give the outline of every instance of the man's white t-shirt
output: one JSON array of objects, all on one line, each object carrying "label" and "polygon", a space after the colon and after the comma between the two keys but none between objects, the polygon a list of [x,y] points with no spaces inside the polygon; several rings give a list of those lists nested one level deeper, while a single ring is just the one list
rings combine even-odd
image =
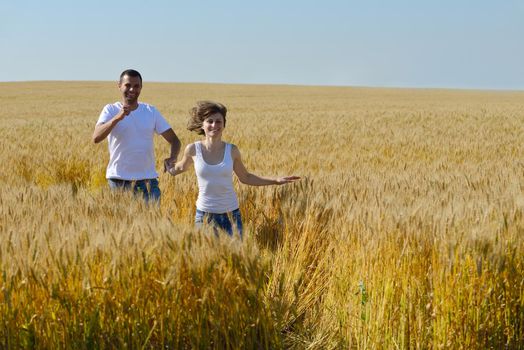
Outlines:
[{"label": "man's white t-shirt", "polygon": [[[106,178],[110,178],[126,180],[134,180],[153,179],[158,177],[155,167],[155,159],[153,139],[155,133],[160,134],[170,129],[170,125],[154,106],[144,103],[139,103],[138,108],[132,112],[122,120],[116,124],[108,136],[108,145],[110,158],[106,173]],[[107,122],[119,113],[122,108],[122,102],[114,102],[116,103],[106,105],[103,109],[98,120],[97,125]]]}]

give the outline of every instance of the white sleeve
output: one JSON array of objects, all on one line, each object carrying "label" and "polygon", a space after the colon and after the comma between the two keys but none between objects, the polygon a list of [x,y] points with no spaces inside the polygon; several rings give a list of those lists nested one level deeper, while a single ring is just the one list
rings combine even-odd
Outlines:
[{"label": "white sleeve", "polygon": [[172,127],[169,124],[166,120],[156,108],[154,108],[155,120],[155,131],[158,135],[166,131]]},{"label": "white sleeve", "polygon": [[100,115],[96,124],[97,125],[108,122],[110,120],[116,115],[114,109],[115,109],[113,105],[111,104],[107,104],[103,109]]}]

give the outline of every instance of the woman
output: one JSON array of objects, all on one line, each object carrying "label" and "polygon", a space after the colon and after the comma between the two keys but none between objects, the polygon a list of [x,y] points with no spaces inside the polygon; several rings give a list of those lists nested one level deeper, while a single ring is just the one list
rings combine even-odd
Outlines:
[{"label": "woman", "polygon": [[186,171],[193,163],[197,177],[199,190],[196,206],[195,224],[200,227],[205,222],[212,225],[216,235],[220,228],[232,236],[233,232],[232,220],[242,238],[242,223],[237,196],[233,188],[232,177],[233,171],[243,184],[255,186],[276,185],[286,184],[301,179],[296,176],[291,176],[276,178],[270,178],[258,176],[247,171],[242,161],[239,149],[234,145],[222,141],[222,134],[226,124],[227,108],[222,104],[210,101],[197,101],[196,106],[191,109],[188,130],[193,131],[205,136],[204,140],[188,145],[185,149],[182,159],[170,168],[169,163],[165,164],[167,171],[174,176]]}]

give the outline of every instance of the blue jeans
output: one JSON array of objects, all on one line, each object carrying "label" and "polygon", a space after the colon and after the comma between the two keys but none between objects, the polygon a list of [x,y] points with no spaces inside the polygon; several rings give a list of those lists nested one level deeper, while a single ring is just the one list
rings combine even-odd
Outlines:
[{"label": "blue jeans", "polygon": [[161,194],[158,184],[159,184],[158,179],[149,179],[132,181],[130,180],[112,179],[108,179],[109,187],[113,190],[130,190],[133,185],[132,192],[136,195],[142,194],[145,201],[147,204],[151,199],[155,202],[159,202]]},{"label": "blue jeans", "polygon": [[195,223],[197,227],[201,227],[203,224],[205,222],[213,227],[214,232],[218,237],[219,230],[225,231],[228,235],[233,236],[233,229],[232,220],[235,227],[235,229],[239,234],[242,239],[242,234],[243,228],[240,210],[236,209],[231,212],[218,214],[214,213],[208,213],[197,209],[195,217]]}]

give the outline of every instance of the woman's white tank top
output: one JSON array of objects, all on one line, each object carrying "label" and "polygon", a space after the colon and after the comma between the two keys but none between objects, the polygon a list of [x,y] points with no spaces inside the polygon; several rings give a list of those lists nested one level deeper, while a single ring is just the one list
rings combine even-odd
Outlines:
[{"label": "woman's white tank top", "polygon": [[238,209],[238,199],[233,187],[232,179],[233,169],[233,161],[231,153],[232,145],[226,142],[222,163],[214,165],[207,164],[203,158],[202,151],[202,146],[201,142],[195,142],[196,156],[194,163],[195,172],[197,176],[199,191],[196,206],[199,210],[210,213],[226,213]]}]

